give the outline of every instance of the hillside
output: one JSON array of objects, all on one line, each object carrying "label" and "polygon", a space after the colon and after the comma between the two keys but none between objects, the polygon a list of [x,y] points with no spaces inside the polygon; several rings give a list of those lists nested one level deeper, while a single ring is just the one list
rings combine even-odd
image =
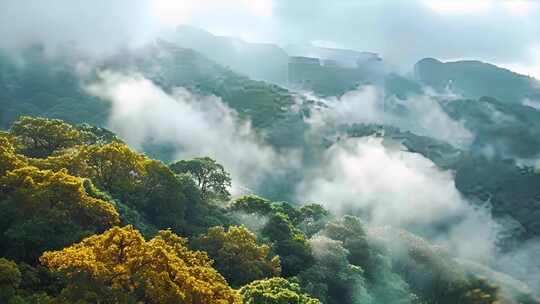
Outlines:
[{"label": "hillside", "polygon": [[521,103],[527,98],[533,98],[533,96],[537,96],[540,89],[538,80],[496,66],[491,64],[478,61],[466,61],[444,62],[431,58],[426,58],[417,62],[414,68],[414,73],[417,80],[423,84],[431,87],[440,92],[444,92],[448,89],[466,98],[475,99],[485,96],[489,96],[507,103]]},{"label": "hillside", "polygon": [[[367,228],[360,219],[352,216],[338,217],[317,204],[296,207],[285,202],[274,202],[255,196],[243,196],[227,204],[223,201],[230,194],[221,187],[231,180],[221,166],[210,159],[183,160],[167,165],[132,150],[112,135],[101,137],[104,130],[70,125],[58,120],[24,117],[13,123],[9,131],[2,134],[0,156],[1,226],[0,268],[4,277],[0,298],[7,303],[63,303],[104,301],[108,303],[129,303],[136,301],[159,304],[164,298],[171,302],[204,303],[255,303],[260,300],[293,303],[355,303],[366,301],[394,303],[479,303],[480,298],[506,302],[509,296],[519,299],[520,303],[539,303],[526,288],[514,282],[480,277],[425,240],[402,230],[385,228]],[[242,223],[248,216],[269,218],[259,230],[249,231]],[[209,170],[217,179],[206,187],[197,178],[200,169]]]}]

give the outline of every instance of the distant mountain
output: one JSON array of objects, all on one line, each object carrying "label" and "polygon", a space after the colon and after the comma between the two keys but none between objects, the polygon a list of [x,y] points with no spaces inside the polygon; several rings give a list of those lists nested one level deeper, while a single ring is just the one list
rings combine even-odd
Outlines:
[{"label": "distant mountain", "polygon": [[212,60],[226,67],[230,67],[233,71],[243,74],[255,80],[262,80],[278,84],[287,84],[287,66],[289,57],[285,51],[274,44],[256,43],[249,43],[237,38],[218,36],[212,34],[204,30],[188,26],[179,26],[175,32],[164,36],[164,39],[181,47],[192,49],[197,51],[203,54]]},{"label": "distant mountain", "polygon": [[416,63],[414,70],[415,78],[420,82],[440,92],[448,90],[461,95],[466,98],[477,99],[484,96],[490,96],[504,102],[513,103],[520,103],[529,98],[536,98],[540,91],[540,82],[531,77],[525,76],[497,66],[479,61],[466,61],[444,62],[431,58],[425,58]]},{"label": "distant mountain", "polygon": [[528,106],[520,104],[503,102],[491,97],[483,97],[477,100],[463,99],[442,103],[445,111],[455,120],[463,122],[465,127],[476,135],[470,151],[490,157],[521,159],[522,163],[528,160],[536,160],[540,155],[540,111]]},{"label": "distant mountain", "polygon": [[120,51],[114,55],[96,62],[78,55],[56,57],[47,55],[41,47],[35,46],[20,53],[19,60],[25,64],[18,64],[16,60],[0,53],[0,126],[5,127],[20,115],[36,115],[63,119],[71,123],[87,122],[98,125],[104,125],[108,116],[109,104],[89,94],[81,87],[76,63],[85,63],[96,68],[140,73],[166,90],[176,87],[183,87],[204,95],[216,95],[242,116],[251,120],[255,128],[260,129],[273,124],[288,112],[288,107],[294,105],[294,96],[284,88],[266,82],[253,80],[215,62],[198,52],[163,41],[158,41],[141,49]]},{"label": "distant mountain", "polygon": [[515,227],[516,231],[512,231],[512,239],[500,239],[505,243],[510,243],[518,239],[528,239],[540,236],[540,226],[538,220],[540,213],[540,174],[534,172],[534,168],[518,166],[515,161],[494,156],[492,157],[457,149],[446,143],[429,137],[421,136],[389,126],[358,124],[342,126],[350,137],[378,136],[401,143],[409,152],[418,153],[431,160],[441,169],[454,171],[456,188],[471,201],[483,205],[488,202],[494,217],[502,222],[512,222]]},{"label": "distant mountain", "polygon": [[331,48],[318,47],[309,45],[297,45],[291,44],[283,47],[286,52],[291,56],[296,57],[306,57],[319,58],[324,64],[325,62],[344,67],[355,68],[364,65],[364,66],[371,65],[381,67],[382,63],[382,59],[378,54],[369,52],[362,52],[354,50]]},{"label": "distant mountain", "polygon": [[294,97],[292,93],[283,88],[271,83],[251,79],[211,60],[204,55],[192,49],[187,49],[166,41],[159,41],[144,49],[121,53],[104,63],[104,67],[116,69],[135,70],[152,80],[162,88],[167,89],[178,87],[183,87],[189,90],[206,95],[211,94],[220,98],[243,117],[251,120],[253,125],[256,129],[267,127],[286,114],[294,103]]}]

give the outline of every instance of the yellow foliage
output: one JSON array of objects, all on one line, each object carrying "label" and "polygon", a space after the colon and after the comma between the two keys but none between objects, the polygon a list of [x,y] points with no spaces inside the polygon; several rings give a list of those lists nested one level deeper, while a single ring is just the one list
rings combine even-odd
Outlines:
[{"label": "yellow foliage", "polygon": [[26,159],[22,156],[17,154],[7,134],[1,134],[0,137],[0,176],[5,174],[7,171],[22,167],[26,164]]},{"label": "yellow foliage", "polygon": [[41,170],[31,165],[7,172],[0,180],[3,193],[11,198],[18,215],[27,219],[35,215],[40,216],[47,214],[60,222],[73,221],[84,227],[94,226],[100,229],[105,229],[119,223],[119,216],[114,207],[110,203],[89,196],[84,188],[82,179],[68,174],[66,170],[55,172],[48,170]]},{"label": "yellow foliage", "polygon": [[212,263],[205,253],[189,250],[186,246],[186,240],[169,231],[160,231],[158,235],[149,241],[145,241],[139,232],[129,225],[123,228],[115,227],[102,234],[89,237],[76,244],[57,252],[45,252],[40,259],[43,264],[55,271],[65,272],[71,280],[69,288],[76,288],[77,279],[82,272],[90,277],[90,286],[108,286],[120,294],[127,295],[130,300],[148,303],[222,304],[229,303],[241,303],[241,299],[237,292],[230,288],[224,278],[212,267]]}]

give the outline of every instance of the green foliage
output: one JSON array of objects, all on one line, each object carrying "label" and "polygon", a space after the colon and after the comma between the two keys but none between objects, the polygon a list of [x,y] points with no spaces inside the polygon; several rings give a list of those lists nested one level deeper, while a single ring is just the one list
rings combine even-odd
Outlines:
[{"label": "green foliage", "polygon": [[229,173],[225,171],[222,165],[219,164],[214,160],[209,157],[202,157],[189,160],[181,160],[170,165],[170,169],[177,174],[188,173],[194,178],[201,193],[201,195],[204,200],[213,199],[227,200],[231,197],[228,189],[231,185],[231,179]]},{"label": "green foliage", "polygon": [[371,302],[371,296],[367,293],[365,282],[363,276],[363,271],[360,267],[349,264],[347,257],[349,253],[346,249],[342,247],[341,242],[332,240],[325,237],[314,237],[310,241],[316,261],[314,265],[304,270],[298,275],[301,285],[311,294],[316,297],[324,303],[333,304],[340,304],[367,303]]},{"label": "green foliage", "polygon": [[23,154],[30,157],[46,157],[50,155],[55,151],[73,146],[80,143],[82,138],[81,133],[75,128],[57,119],[36,118],[24,116],[15,121],[11,126],[10,133],[16,138],[17,144]]},{"label": "green foliage", "polygon": [[342,242],[344,248],[348,249],[348,260],[351,264],[362,267],[366,267],[369,257],[369,246],[366,238],[366,234],[359,218],[351,216],[345,216],[337,221],[329,222],[323,232],[323,234],[331,239]]},{"label": "green foliage", "polygon": [[206,252],[215,262],[214,266],[228,281],[233,286],[241,286],[253,281],[261,279],[280,275],[280,261],[278,256],[270,257],[270,247],[263,245],[258,246],[256,236],[244,227],[234,226],[225,231],[224,227],[213,227],[194,241],[195,247]]},{"label": "green foliage", "polygon": [[302,292],[298,284],[294,283],[282,278],[272,278],[270,279],[255,281],[243,287],[239,291],[242,296],[245,304],[320,304],[321,302]]},{"label": "green foliage", "polygon": [[299,209],[300,215],[300,221],[297,227],[300,229],[309,237],[317,233],[325,227],[327,223],[331,218],[331,213],[319,204],[306,204]]},{"label": "green foliage", "polygon": [[234,200],[231,206],[231,211],[239,211],[244,212],[248,214],[258,214],[263,216],[267,216],[273,212],[272,203],[268,200],[258,196],[254,195],[246,195]]},{"label": "green foliage", "polygon": [[286,277],[294,276],[304,269],[308,267],[312,264],[313,260],[311,253],[311,249],[306,239],[304,234],[293,226],[285,215],[278,213],[278,214],[271,216],[262,231],[262,235],[266,237],[273,242],[273,250],[281,257],[282,274]]},{"label": "green foliage", "polygon": [[0,258],[0,302],[5,303],[15,303],[17,295],[16,295],[18,287],[21,283],[22,278],[21,273],[16,263],[8,260],[4,258]]},{"label": "green foliage", "polygon": [[136,153],[123,143],[114,141],[104,145],[95,144],[80,147],[77,151],[69,151],[66,155],[50,159],[52,163],[58,162],[58,166],[66,166],[72,174],[91,179],[99,189],[104,190],[117,200],[131,209],[135,209],[145,217],[153,225],[158,228],[171,228],[177,231],[182,231],[184,224],[183,220],[187,206],[198,202],[198,192],[193,183],[175,174],[159,161],[152,160],[141,154]]},{"label": "green foliage", "polygon": [[294,276],[303,269],[310,266],[313,260],[310,247],[303,232],[294,226],[302,221],[302,212],[285,202],[271,202],[263,198],[252,195],[248,195],[239,198],[232,203],[230,210],[236,212],[243,212],[247,214],[267,217],[267,221],[261,231],[261,235],[272,243],[272,247],[275,253],[280,256],[282,269],[282,274],[286,277]]},{"label": "green foliage", "polygon": [[469,60],[450,62],[441,62],[432,58],[426,58],[419,61],[415,66],[415,77],[424,84],[429,86],[439,91],[443,91],[449,88],[455,93],[465,97],[477,99],[483,96],[491,96],[509,103],[521,103],[523,99],[539,91],[533,78],[515,73],[509,70],[490,64],[478,61],[473,61]]},{"label": "green foliage", "polygon": [[373,247],[383,249],[391,260],[392,267],[407,283],[412,291],[426,303],[466,303],[470,304],[483,303],[495,303],[504,299],[498,293],[498,288],[476,277],[468,275],[463,268],[439,248],[432,246],[426,241],[407,232],[388,228],[382,228],[374,231],[374,242]]}]

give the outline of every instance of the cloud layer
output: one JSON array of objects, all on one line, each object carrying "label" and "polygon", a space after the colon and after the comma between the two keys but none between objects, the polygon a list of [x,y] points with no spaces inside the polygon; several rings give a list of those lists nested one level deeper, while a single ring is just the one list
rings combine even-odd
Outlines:
[{"label": "cloud layer", "polygon": [[85,50],[106,50],[147,40],[164,27],[172,27],[178,24],[189,24],[207,29],[217,34],[234,36],[254,41],[264,42],[305,44],[318,43],[380,53],[392,63],[409,69],[412,64],[423,57],[436,57],[442,59],[470,58],[497,63],[539,76],[540,60],[537,50],[540,45],[540,28],[537,21],[540,17],[540,4],[532,0],[486,0],[476,1],[454,0],[424,0],[402,1],[393,0],[363,1],[340,0],[336,1],[312,0],[184,0],[119,0],[115,1],[99,0],[88,2],[65,0],[35,1],[2,0],[0,4],[0,48],[13,48],[37,39],[50,46],[75,41]]},{"label": "cloud layer", "polygon": [[112,108],[108,126],[133,147],[140,149],[147,143],[171,146],[174,150],[176,160],[200,156],[209,156],[214,158],[225,166],[226,170],[230,171],[233,179],[233,189],[237,193],[256,186],[266,174],[280,174],[280,168],[294,166],[296,159],[294,154],[278,155],[273,149],[259,141],[249,122],[240,120],[235,112],[226,106],[219,98],[212,96],[197,96],[182,88],[176,88],[172,94],[168,94],[149,80],[139,75],[127,75],[110,72],[102,72],[99,81],[86,87],[89,92],[112,103]]},{"label": "cloud layer", "polygon": [[[319,127],[338,124],[369,123],[391,125],[406,131],[410,131],[418,135],[427,136],[448,142],[457,147],[467,147],[475,137],[463,124],[450,118],[442,108],[436,97],[425,94],[412,96],[404,100],[393,98],[386,98],[382,90],[374,86],[363,86],[356,90],[350,91],[338,98],[317,99],[327,106],[315,111],[309,121],[315,128]],[[312,96],[308,98],[316,98]]]},{"label": "cloud layer", "polygon": [[[318,201],[337,214],[358,214],[369,220],[371,224],[376,226],[387,225],[421,231],[427,236],[451,248],[457,255],[469,258],[482,260],[493,255],[496,238],[497,227],[485,210],[472,208],[455,187],[451,172],[441,171],[429,160],[418,154],[405,152],[396,145],[387,145],[381,138],[366,137],[358,139],[349,139],[335,144],[325,152],[320,167],[309,173],[298,188],[298,197],[303,201]],[[437,227],[447,227],[436,232]]]}]

